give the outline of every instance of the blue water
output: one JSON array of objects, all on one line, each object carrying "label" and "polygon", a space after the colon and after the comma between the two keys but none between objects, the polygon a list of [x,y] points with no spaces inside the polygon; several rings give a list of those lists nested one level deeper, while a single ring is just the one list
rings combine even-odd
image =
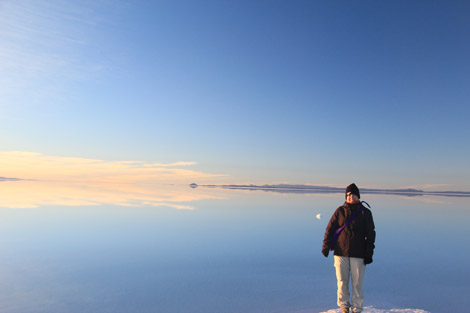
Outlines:
[{"label": "blue water", "polygon": [[[320,253],[324,230],[332,213],[345,200],[342,194],[293,195],[259,191],[204,190],[198,187],[190,193],[210,193],[203,199],[178,203],[192,206],[193,210],[176,209],[170,205],[156,206],[145,204],[123,206],[110,204],[68,206],[49,204],[26,208],[0,207],[0,313],[107,312],[217,313],[318,312],[336,308],[336,285],[332,257],[324,258]],[[363,194],[362,198],[371,205],[377,231],[376,252],[373,264],[367,267],[365,282],[365,304],[380,308],[415,308],[437,313],[466,311],[470,307],[468,258],[470,250],[467,240],[470,234],[468,198],[429,196],[407,197]]]}]

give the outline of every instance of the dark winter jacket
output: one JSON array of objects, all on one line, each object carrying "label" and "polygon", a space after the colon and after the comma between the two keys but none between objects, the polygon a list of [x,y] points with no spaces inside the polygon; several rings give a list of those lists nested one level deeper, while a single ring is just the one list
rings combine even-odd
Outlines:
[{"label": "dark winter jacket", "polygon": [[[351,204],[346,203],[337,209],[331,218],[325,232],[322,251],[333,248],[334,249],[334,255],[348,257],[354,257],[359,258],[372,259],[375,246],[375,227],[371,211],[359,203]],[[360,211],[356,216],[350,225],[343,229],[336,243],[332,248],[332,242],[333,236],[337,229],[341,228],[357,210],[361,209],[361,205],[363,209],[363,212]]]}]

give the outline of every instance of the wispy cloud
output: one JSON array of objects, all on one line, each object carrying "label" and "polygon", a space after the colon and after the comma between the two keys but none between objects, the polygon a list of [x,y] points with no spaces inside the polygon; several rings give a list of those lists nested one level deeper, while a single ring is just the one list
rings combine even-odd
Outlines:
[{"label": "wispy cloud", "polygon": [[86,52],[89,48],[89,41],[95,25],[101,20],[100,16],[92,10],[98,5],[90,2],[85,6],[79,6],[73,2],[59,0],[46,2],[29,0],[13,1],[0,1],[0,40],[2,44],[0,48],[0,83],[2,90],[0,94],[0,105],[4,106],[13,103],[12,99],[21,99],[29,95],[29,99],[49,97],[59,92],[65,82],[87,74],[103,66],[95,62],[96,60],[85,57]]},{"label": "wispy cloud", "polygon": [[188,166],[195,165],[198,163],[196,162],[173,162],[175,163],[170,163],[166,164],[162,163],[157,163],[145,165],[143,166],[152,167],[171,167]]},{"label": "wispy cloud", "polygon": [[152,184],[163,183],[190,183],[196,180],[200,181],[215,180],[219,178],[227,177],[227,175],[207,173],[187,168],[197,162],[178,162],[165,164],[159,163],[147,163],[140,161],[108,161],[86,158],[68,157],[44,155],[40,153],[17,151],[4,151],[0,153],[1,171],[0,175],[4,177],[12,177],[48,181],[70,181],[112,183],[148,183]]}]

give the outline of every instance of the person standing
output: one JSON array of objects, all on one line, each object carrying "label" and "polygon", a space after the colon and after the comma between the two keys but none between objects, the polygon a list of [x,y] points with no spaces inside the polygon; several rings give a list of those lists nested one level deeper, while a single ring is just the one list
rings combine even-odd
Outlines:
[{"label": "person standing", "polygon": [[[371,211],[362,204],[366,202],[360,202],[360,193],[358,187],[353,183],[346,188],[346,202],[341,206],[337,208],[330,220],[325,232],[322,249],[322,254],[327,258],[330,251],[334,251],[334,266],[336,271],[337,283],[337,303],[343,313],[349,313],[350,307],[354,313],[362,312],[364,300],[363,287],[363,283],[366,265],[372,263],[376,236],[375,227]],[[351,278],[352,286],[352,296],[350,302],[349,282]]]}]

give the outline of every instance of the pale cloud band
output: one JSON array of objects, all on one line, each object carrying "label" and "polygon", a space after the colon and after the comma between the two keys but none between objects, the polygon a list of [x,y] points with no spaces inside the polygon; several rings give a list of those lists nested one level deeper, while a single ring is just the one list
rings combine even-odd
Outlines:
[{"label": "pale cloud band", "polygon": [[204,180],[204,181],[227,177],[226,175],[214,174],[188,169],[187,167],[197,164],[194,162],[178,162],[166,164],[158,163],[147,163],[140,161],[106,161],[94,159],[56,156],[51,156],[33,152],[11,151],[0,152],[0,175],[4,177],[11,177],[24,179],[50,181],[66,181],[120,183],[159,183],[163,184],[172,183],[190,183],[194,180]]},{"label": "pale cloud band", "polygon": [[188,187],[190,182],[205,180],[211,181],[226,177],[226,175],[211,174],[180,167],[186,167],[197,164],[195,162],[155,163],[148,164],[140,161],[107,161],[84,158],[50,156],[32,152],[8,151],[0,153],[0,176],[6,178],[1,182],[0,207],[17,208],[30,208],[48,205],[80,206],[84,205],[165,206],[181,209],[193,209],[193,202],[198,200],[220,198],[215,192],[196,191]]}]

